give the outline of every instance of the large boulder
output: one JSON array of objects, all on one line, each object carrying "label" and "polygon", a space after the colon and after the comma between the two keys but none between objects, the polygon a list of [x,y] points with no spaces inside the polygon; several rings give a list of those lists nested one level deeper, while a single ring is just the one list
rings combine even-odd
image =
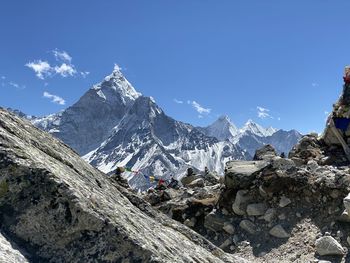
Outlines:
[{"label": "large boulder", "polygon": [[302,138],[297,145],[295,145],[289,153],[289,158],[298,162],[305,164],[310,160],[314,159],[318,161],[321,159],[322,155],[322,145],[320,141],[318,139],[318,135],[316,134],[310,134],[302,137]]},{"label": "large boulder", "polygon": [[150,205],[85,162],[75,152],[58,140],[34,127],[28,122],[0,109],[0,211],[1,231],[27,253],[29,261],[36,262],[225,262],[241,261],[237,257],[226,254],[202,237],[185,226],[152,209]]},{"label": "large boulder", "polygon": [[277,155],[276,151],[272,145],[268,144],[259,149],[257,149],[253,158],[253,160],[268,160],[272,159],[272,158],[277,156]]},{"label": "large boulder", "polygon": [[196,175],[189,175],[191,176],[186,176],[181,179],[181,182],[183,186],[187,186],[188,185],[194,181],[201,178],[200,176]]},{"label": "large boulder", "polygon": [[325,236],[316,240],[315,244],[317,253],[322,256],[331,255],[337,255],[341,256],[345,254],[345,252],[343,248],[338,242],[337,240],[330,236]]},{"label": "large boulder", "polygon": [[224,182],[226,187],[230,189],[235,189],[246,188],[250,186],[258,173],[270,164],[268,161],[231,161],[226,163],[225,176]]}]

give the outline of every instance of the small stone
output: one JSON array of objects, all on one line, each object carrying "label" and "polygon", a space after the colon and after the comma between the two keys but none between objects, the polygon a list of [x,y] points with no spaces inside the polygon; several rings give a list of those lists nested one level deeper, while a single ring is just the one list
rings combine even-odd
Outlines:
[{"label": "small stone", "polygon": [[225,249],[231,245],[232,244],[232,240],[229,238],[225,240],[220,246],[221,249]]},{"label": "small stone", "polygon": [[268,222],[272,222],[276,215],[276,209],[272,208],[270,208],[265,212],[264,219],[264,220]]},{"label": "small stone", "polygon": [[287,238],[291,236],[284,230],[284,228],[279,224],[275,226],[269,231],[269,234],[275,237],[280,238]]},{"label": "small stone", "polygon": [[235,249],[235,246],[232,245],[232,247],[231,245],[229,249],[232,251]]},{"label": "small stone", "polygon": [[324,201],[322,202],[327,202],[327,197],[325,196],[323,196],[322,200]]},{"label": "small stone", "polygon": [[213,210],[213,211],[206,216],[204,222],[204,227],[211,230],[215,232],[217,231],[221,231],[223,227],[227,220],[220,214]]},{"label": "small stone", "polygon": [[277,217],[281,220],[285,220],[286,219],[286,215],[283,213],[281,214]]},{"label": "small stone", "polygon": [[334,199],[335,199],[339,198],[340,194],[339,190],[335,189],[330,192],[330,196]]},{"label": "small stone", "polygon": [[339,230],[337,232],[337,236],[338,238],[342,238],[344,236],[342,232]]},{"label": "small stone", "polygon": [[328,213],[329,215],[334,214],[338,212],[339,212],[340,208],[339,210],[339,207],[329,207],[328,209]]},{"label": "small stone", "polygon": [[302,215],[298,212],[297,211],[296,215],[299,219],[301,216]]},{"label": "small stone", "polygon": [[249,217],[250,216],[257,216],[264,215],[267,209],[266,205],[263,203],[256,203],[252,204],[249,204],[246,211]]},{"label": "small stone", "polygon": [[258,256],[259,257],[265,257],[263,256],[267,255],[267,253],[263,251],[259,253]]},{"label": "small stone", "polygon": [[347,238],[347,242],[350,246],[350,236],[348,236]]},{"label": "small stone", "polygon": [[350,223],[350,216],[349,216],[347,211],[345,209],[342,214],[340,215],[342,216],[339,216],[338,220],[342,222],[345,222]]},{"label": "small stone", "polygon": [[233,210],[235,214],[240,215],[245,215],[245,211],[241,208],[241,206],[248,202],[251,198],[248,194],[248,190],[238,190],[236,194],[235,200],[232,206],[232,210]]},{"label": "small stone", "polygon": [[225,223],[223,227],[223,230],[229,234],[232,234],[230,235],[234,234],[234,228],[232,224],[226,223]]},{"label": "small stone", "polygon": [[185,225],[191,228],[195,226],[196,222],[196,218],[192,218],[190,219],[186,219],[184,222]]},{"label": "small stone", "polygon": [[257,232],[257,228],[255,224],[248,220],[242,220],[239,225],[239,226],[250,234],[255,235]]},{"label": "small stone", "polygon": [[291,203],[291,200],[288,198],[284,196],[282,196],[279,202],[279,206],[281,207],[285,207]]},{"label": "small stone", "polygon": [[337,240],[330,236],[325,236],[316,240],[315,244],[317,253],[322,256],[331,255],[337,255],[341,256],[345,254],[345,252],[343,248],[338,242]]},{"label": "small stone", "polygon": [[222,214],[225,215],[229,215],[230,214],[224,207],[222,210]]}]

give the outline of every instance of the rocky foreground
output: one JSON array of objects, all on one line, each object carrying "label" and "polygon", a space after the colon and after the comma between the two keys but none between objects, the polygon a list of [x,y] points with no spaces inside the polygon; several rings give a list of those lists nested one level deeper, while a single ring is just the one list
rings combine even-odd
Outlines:
[{"label": "rocky foreground", "polygon": [[27,122],[0,108],[0,232],[0,262],[7,262],[246,262],[242,259],[226,253],[198,234],[187,227],[154,210],[148,203],[121,187],[106,176],[85,162],[72,150],[61,142]]},{"label": "rocky foreground", "polygon": [[350,206],[350,199],[347,195],[350,189],[350,168],[346,166],[336,166],[324,163],[332,160],[326,154],[322,140],[318,139],[316,135],[310,135],[304,137],[299,144],[295,147],[290,155],[290,159],[277,156],[273,148],[268,145],[256,153],[254,161],[233,161],[226,164],[225,183],[220,184],[220,180],[212,173],[205,176],[194,177],[186,182],[186,186],[177,190],[171,189],[149,193],[143,197],[170,217],[186,225],[199,233],[227,252],[243,257],[253,262],[350,262],[350,256],[348,252],[350,237],[350,219],[348,215]]}]

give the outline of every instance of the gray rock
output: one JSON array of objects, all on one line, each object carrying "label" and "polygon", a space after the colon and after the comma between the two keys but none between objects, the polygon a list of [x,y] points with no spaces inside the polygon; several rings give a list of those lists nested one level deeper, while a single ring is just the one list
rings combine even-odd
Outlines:
[{"label": "gray rock", "polygon": [[196,222],[196,218],[192,218],[190,219],[186,219],[184,222],[185,225],[191,228],[195,226]]},{"label": "gray rock", "polygon": [[233,239],[229,238],[225,240],[220,246],[221,249],[225,249],[231,245],[232,244],[232,240]]},{"label": "gray rock", "polygon": [[253,180],[260,171],[269,165],[269,162],[265,161],[231,161],[226,163],[225,182],[225,186],[232,189],[245,188],[251,185]]},{"label": "gray rock", "polygon": [[196,187],[204,187],[205,183],[204,185],[204,181],[203,178],[199,178],[197,179],[192,181],[191,183],[187,184],[187,187],[193,188]]},{"label": "gray rock", "polygon": [[223,230],[229,234],[232,234],[230,235],[234,234],[234,230],[235,230],[232,224],[228,223],[225,223],[223,227]]},{"label": "gray rock", "polygon": [[269,234],[275,237],[280,238],[286,238],[290,237],[290,236],[280,224],[279,224],[275,226],[269,231]]},{"label": "gray rock", "polygon": [[345,252],[342,246],[339,244],[337,240],[330,236],[325,236],[316,240],[315,244],[317,253],[322,256],[331,255],[337,255],[341,256],[344,255]]},{"label": "gray rock", "polygon": [[256,203],[252,204],[249,204],[247,207],[247,212],[248,216],[257,216],[264,215],[267,209],[267,206],[263,203]]},{"label": "gray rock", "polygon": [[0,109],[0,199],[1,229],[16,240],[21,240],[21,247],[29,253],[28,258],[34,258],[39,262],[77,262],[93,262],[97,260],[115,262],[120,262],[127,258],[131,261],[144,262],[176,262],[231,262],[243,260],[224,253],[198,234],[181,224],[154,210],[148,203],[111,180],[111,179],[88,164],[73,151],[60,141],[34,127],[28,122]]},{"label": "gray rock", "polygon": [[255,235],[257,233],[257,229],[256,225],[249,220],[242,220],[239,225],[242,229],[246,231],[250,234]]},{"label": "gray rock", "polygon": [[266,145],[265,145],[261,148],[257,150],[256,150],[255,154],[253,158],[253,160],[268,160],[272,159],[272,158],[277,156],[277,154],[273,146],[269,144],[268,144]]},{"label": "gray rock", "polygon": [[280,170],[285,171],[290,169],[296,166],[293,160],[279,157],[277,156],[272,159],[272,167],[277,170]]},{"label": "gray rock", "polygon": [[283,208],[284,207],[285,207],[291,203],[291,200],[288,198],[284,196],[282,196],[279,202],[279,206]]},{"label": "gray rock", "polygon": [[269,222],[269,223],[273,221],[276,216],[277,210],[273,208],[269,208],[265,213],[264,218],[265,221]]},{"label": "gray rock", "polygon": [[210,213],[205,217],[204,226],[206,228],[216,232],[217,231],[222,231],[223,227],[227,220],[220,214],[215,211],[214,211]]},{"label": "gray rock", "polygon": [[235,200],[232,206],[232,210],[233,210],[235,214],[240,215],[245,215],[245,210],[244,208],[245,204],[251,200],[251,197],[248,195],[249,191],[247,190],[238,190],[236,194]]},{"label": "gray rock", "polygon": [[183,186],[186,186],[192,183],[192,182],[198,180],[196,179],[201,179],[200,176],[196,175],[192,175],[190,176],[186,176],[181,179],[181,182]]},{"label": "gray rock", "polygon": [[29,262],[24,256],[21,252],[14,248],[12,246],[8,240],[1,234],[0,235],[0,262],[17,263],[27,263]]}]

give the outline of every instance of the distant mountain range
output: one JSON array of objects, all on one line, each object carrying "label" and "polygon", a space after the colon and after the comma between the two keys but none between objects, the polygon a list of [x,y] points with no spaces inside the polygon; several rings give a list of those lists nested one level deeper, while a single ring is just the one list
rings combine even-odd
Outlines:
[{"label": "distant mountain range", "polygon": [[114,170],[118,166],[127,166],[140,171],[137,175],[129,174],[129,182],[136,187],[142,187],[149,184],[142,174],[168,177],[172,175],[178,176],[184,173],[187,168],[191,166],[201,171],[206,167],[222,174],[225,162],[234,159],[242,160],[251,159],[256,149],[268,143],[273,145],[280,152],[288,153],[291,148],[300,139],[301,134],[294,130],[288,131],[278,130],[270,127],[266,129],[250,120],[239,130],[227,116],[223,116],[207,127],[196,127],[173,119],[165,114],[152,98],[144,96],[137,92],[121,73],[120,69],[116,66],[111,74],[100,83],[95,85],[90,89],[72,106],[61,112],[43,117],[28,116],[19,111],[13,110],[17,115],[29,119],[38,127],[54,135],[73,148],[87,161],[102,171],[108,173]]}]

